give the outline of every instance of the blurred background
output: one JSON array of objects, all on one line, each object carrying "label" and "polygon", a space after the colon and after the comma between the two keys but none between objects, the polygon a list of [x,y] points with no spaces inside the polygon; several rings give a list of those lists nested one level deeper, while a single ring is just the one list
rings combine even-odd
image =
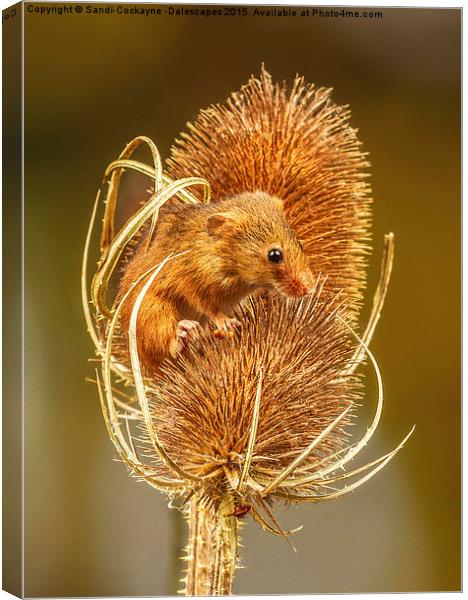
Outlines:
[{"label": "blurred background", "polygon": [[[30,596],[165,595],[178,590],[175,558],[185,531],[178,512],[167,509],[167,498],[130,478],[122,463],[117,462],[100,413],[96,388],[84,380],[92,374],[92,346],[86,331],[80,300],[81,255],[92,206],[104,169],[136,134],[153,137],[165,158],[173,140],[200,108],[223,100],[265,64],[275,79],[291,80],[297,72],[321,86],[334,87],[334,100],[352,107],[352,121],[370,155],[374,201],[373,252],[369,269],[369,293],[363,315],[364,321],[377,280],[383,234],[391,229],[396,234],[396,263],[386,306],[372,346],[384,375],[386,402],[382,424],[362,459],[370,460],[394,447],[414,423],[417,429],[405,447],[381,473],[354,493],[332,503],[277,510],[283,528],[305,526],[295,538],[297,556],[282,539],[270,536],[248,519],[243,531],[242,564],[235,581],[235,593],[399,592],[460,590],[460,569],[460,9],[381,9],[382,19],[150,16],[77,14],[42,16],[29,12],[25,4],[25,257],[26,261],[25,534],[25,595]],[[375,406],[376,388],[371,376],[361,418],[365,424]]]}]

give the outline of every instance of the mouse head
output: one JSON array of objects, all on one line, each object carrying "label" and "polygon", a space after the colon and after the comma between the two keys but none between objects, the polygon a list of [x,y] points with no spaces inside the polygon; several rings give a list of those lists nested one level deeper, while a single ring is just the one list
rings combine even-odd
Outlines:
[{"label": "mouse head", "polygon": [[208,217],[207,227],[209,235],[217,241],[216,246],[218,256],[222,259],[223,269],[227,274],[239,276],[246,285],[256,288],[273,288],[287,296],[298,297],[303,296],[310,292],[314,281],[304,250],[294,231],[286,221],[282,201],[278,198],[262,192],[248,192],[217,203],[215,212]]}]

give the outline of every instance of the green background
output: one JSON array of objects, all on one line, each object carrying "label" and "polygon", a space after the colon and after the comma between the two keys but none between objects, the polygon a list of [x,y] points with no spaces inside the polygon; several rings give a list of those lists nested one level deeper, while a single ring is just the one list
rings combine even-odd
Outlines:
[{"label": "green background", "polygon": [[[370,155],[374,205],[373,245],[365,317],[377,279],[383,234],[391,229],[396,235],[396,263],[388,299],[373,345],[383,373],[387,396],[382,425],[362,458],[369,460],[393,448],[415,422],[417,431],[399,455],[368,484],[341,500],[327,504],[277,510],[284,528],[305,525],[295,539],[298,555],[282,540],[271,536],[248,520],[244,530],[243,566],[235,581],[236,593],[274,593],[436,591],[460,589],[460,10],[412,9],[382,9],[382,19],[221,17],[217,18],[70,15],[44,16],[29,13],[25,4],[25,260],[26,296],[25,479],[25,592],[27,596],[154,595],[173,593],[177,588],[174,567],[184,525],[163,496],[130,478],[115,454],[104,427],[95,387],[84,380],[92,373],[92,348],[82,316],[79,282],[82,247],[94,197],[105,168],[131,138],[144,133],[155,140],[164,158],[183,125],[210,103],[223,101],[265,63],[275,79],[291,80],[297,72],[319,85],[334,87],[334,100],[352,107],[352,122]],[[374,406],[376,388],[371,377],[361,416],[364,425]],[[130,198],[139,195],[140,180],[126,186]]]}]

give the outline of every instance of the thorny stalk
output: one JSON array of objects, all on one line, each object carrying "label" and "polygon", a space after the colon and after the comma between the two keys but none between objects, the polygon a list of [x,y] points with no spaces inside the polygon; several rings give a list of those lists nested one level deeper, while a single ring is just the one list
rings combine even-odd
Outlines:
[{"label": "thorny stalk", "polygon": [[225,497],[216,508],[201,506],[197,497],[193,497],[187,506],[186,510],[189,532],[189,538],[184,559],[187,563],[186,575],[183,580],[185,594],[191,596],[206,596],[229,595],[232,591],[232,584],[236,567],[237,556],[239,521],[233,514],[234,508],[233,498]]}]

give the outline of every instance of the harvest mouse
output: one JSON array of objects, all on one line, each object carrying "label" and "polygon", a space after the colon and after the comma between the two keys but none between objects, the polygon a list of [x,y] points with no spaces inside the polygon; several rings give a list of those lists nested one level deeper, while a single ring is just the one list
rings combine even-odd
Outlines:
[{"label": "harvest mouse", "polygon": [[[286,220],[281,199],[261,191],[247,192],[214,203],[165,207],[160,210],[158,222],[151,243],[144,236],[132,258],[123,269],[118,296],[123,296],[140,276],[172,253],[186,253],[164,266],[148,290],[141,304],[137,324],[138,353],[141,363],[147,370],[155,370],[167,355],[174,356],[184,348],[185,340],[196,333],[209,321],[214,321],[220,330],[227,330],[239,324],[232,313],[242,300],[260,290],[275,290],[286,296],[299,297],[306,295],[313,285],[314,277],[309,267],[308,259],[295,233]],[[144,282],[129,295],[122,309],[122,327],[127,332],[134,302]]]}]

